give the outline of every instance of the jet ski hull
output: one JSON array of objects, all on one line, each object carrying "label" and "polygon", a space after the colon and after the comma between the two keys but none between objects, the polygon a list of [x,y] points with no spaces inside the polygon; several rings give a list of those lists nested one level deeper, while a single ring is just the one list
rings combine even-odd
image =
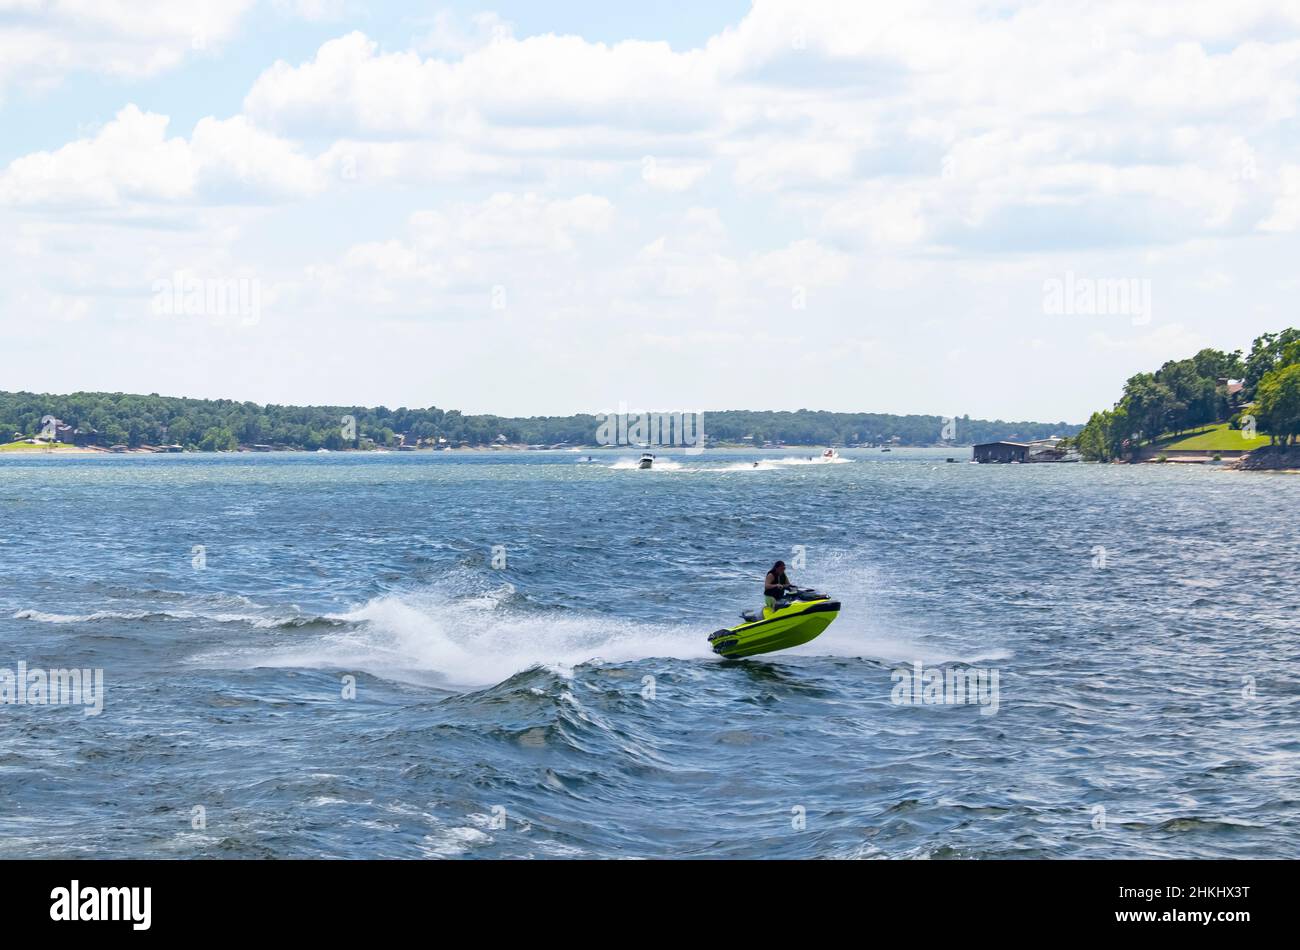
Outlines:
[{"label": "jet ski hull", "polygon": [[740,658],[787,649],[809,642],[822,633],[838,616],[840,604],[837,600],[823,599],[796,602],[773,611],[765,609],[763,619],[745,623],[735,627],[716,631],[709,638],[713,651],[726,658]]}]

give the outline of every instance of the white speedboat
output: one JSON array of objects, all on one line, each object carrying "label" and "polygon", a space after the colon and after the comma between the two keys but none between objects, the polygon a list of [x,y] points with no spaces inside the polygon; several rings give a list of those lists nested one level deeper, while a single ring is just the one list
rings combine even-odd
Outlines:
[{"label": "white speedboat", "polygon": [[644,470],[652,468],[655,459],[655,455],[648,452],[642,454],[638,463],[638,468]]}]

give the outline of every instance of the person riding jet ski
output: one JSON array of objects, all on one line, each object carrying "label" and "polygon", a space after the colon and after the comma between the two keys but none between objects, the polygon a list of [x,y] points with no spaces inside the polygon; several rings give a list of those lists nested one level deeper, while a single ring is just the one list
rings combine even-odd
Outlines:
[{"label": "person riding jet ski", "polygon": [[765,607],[741,612],[742,623],[732,627],[717,630],[707,637],[713,652],[728,659],[740,658],[782,650],[808,643],[819,635],[838,615],[840,603],[825,594],[791,585],[783,562],[778,560],[764,577]]},{"label": "person riding jet ski", "polygon": [[790,582],[785,572],[785,565],[783,561],[778,560],[766,575],[764,581],[765,610],[774,610],[778,600],[784,597],[788,589],[794,586]]}]

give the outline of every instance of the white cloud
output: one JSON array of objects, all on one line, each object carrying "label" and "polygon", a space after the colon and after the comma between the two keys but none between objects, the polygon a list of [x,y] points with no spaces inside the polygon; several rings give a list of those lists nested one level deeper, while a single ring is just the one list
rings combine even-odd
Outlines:
[{"label": "white cloud", "polygon": [[188,4],[165,0],[0,0],[0,93],[14,80],[35,84],[52,84],[71,72],[86,71],[135,78],[154,75],[177,66],[187,58],[212,50],[229,40],[254,0],[222,0],[214,3]]},{"label": "white cloud", "polygon": [[1141,357],[1140,365],[1150,365],[1152,369],[1167,360],[1190,357],[1203,348],[1210,346],[1224,347],[1222,341],[1209,340],[1202,334],[1187,327],[1181,323],[1170,323],[1161,325],[1147,332],[1123,335],[1102,331],[1093,332],[1089,337],[1090,344],[1103,351],[1134,354]]},{"label": "white cloud", "polygon": [[676,54],[664,43],[629,41],[611,47],[570,36],[546,35],[521,39],[503,38],[468,53],[457,62],[421,57],[417,52],[381,52],[377,43],[358,32],[324,43],[313,60],[296,67],[280,61],[260,76],[245,99],[245,110],[258,121],[286,131],[331,130],[366,137],[428,137],[470,132],[485,123],[553,129],[568,125],[604,125],[645,130],[703,127],[713,115],[708,99],[699,96],[707,80],[698,54]]},{"label": "white cloud", "polygon": [[1278,177],[1280,187],[1277,192],[1274,205],[1268,217],[1260,223],[1260,231],[1281,232],[1294,231],[1300,228],[1300,165],[1290,163],[1280,167]]},{"label": "white cloud", "polygon": [[431,164],[416,157],[419,141],[433,142],[467,169],[510,160],[509,173],[523,177],[563,175],[565,158],[641,165],[643,183],[666,192],[685,192],[722,164],[742,191],[769,191],[820,216],[828,234],[876,245],[1034,245],[1049,226],[1062,246],[1171,241],[1194,235],[1280,225],[1267,178],[1244,188],[1237,168],[1252,145],[1264,152],[1268,125],[1294,113],[1300,98],[1300,13],[1251,2],[1224,14],[1216,3],[1192,3],[1183,17],[1134,13],[1121,3],[1096,3],[1072,14],[1030,6],[992,17],[980,4],[921,4],[889,11],[861,4],[758,2],[744,20],[699,49],[676,52],[661,42],[593,43],[574,36],[515,37],[498,19],[483,15],[467,26],[445,14],[414,51],[386,51],[359,31],[329,41],[305,64],[277,63],[257,78],[244,104],[253,120],[280,131],[381,142],[386,176],[417,179]]},{"label": "white cloud", "polygon": [[450,212],[428,211],[412,215],[412,229],[420,246],[426,249],[480,248],[485,249],[540,249],[558,251],[571,250],[580,235],[600,234],[608,230],[614,218],[614,208],[606,198],[589,194],[567,199],[548,200],[533,194],[498,193],[478,205],[459,207]]},{"label": "white cloud", "polygon": [[[299,66],[277,61],[254,81],[228,137],[262,135],[277,157],[295,152],[272,133],[325,141],[315,159],[320,175],[281,174],[255,157],[240,161],[240,181],[274,195],[344,182],[425,184],[491,178],[503,184],[556,182],[638,168],[643,185],[672,194],[692,190],[719,168],[742,193],[769,193],[816,224],[818,238],[873,247],[982,249],[1159,244],[1218,234],[1290,229],[1296,216],[1282,175],[1243,173],[1284,163],[1286,151],[1269,130],[1300,103],[1300,12],[1248,2],[1225,14],[1216,3],[1192,3],[1180,17],[1134,13],[1121,3],[1098,2],[1073,14],[1027,6],[993,17],[978,3],[919,4],[894,10],[825,1],[795,5],[759,1],[745,18],[698,49],[675,51],[665,43],[630,41],[608,44],[552,34],[520,38],[494,13],[462,18],[440,12],[412,50],[387,50],[357,30],[329,41]],[[188,20],[121,3],[92,9],[64,2],[51,17],[90,17],[109,34],[138,26],[146,38],[177,38]],[[157,170],[159,201],[174,195],[165,188],[195,175],[185,150],[154,142],[148,150]],[[114,184],[74,176],[70,195],[104,201]],[[227,11],[213,31],[233,28],[236,16]]]},{"label": "white cloud", "polygon": [[643,181],[653,189],[670,192],[683,192],[689,190],[710,171],[711,165],[707,162],[672,160],[662,160],[652,156],[644,156],[641,163],[641,176]]},{"label": "white cloud", "polygon": [[434,15],[430,29],[413,40],[412,46],[417,52],[449,57],[459,57],[493,42],[513,38],[513,25],[494,12],[479,12],[466,20],[449,10],[442,10]]},{"label": "white cloud", "polygon": [[38,152],[16,159],[0,173],[0,205],[78,210],[123,208],[144,203],[185,204],[231,196],[302,195],[317,189],[321,176],[313,162],[297,153],[291,145],[251,126],[242,116],[223,121],[207,117],[198,123],[191,138],[167,137],[169,119],[129,105],[92,137],[75,141],[52,152]]},{"label": "white cloud", "polygon": [[577,280],[586,266],[578,251],[612,229],[615,207],[601,196],[587,194],[565,199],[548,199],[535,194],[500,193],[478,202],[411,214],[404,238],[360,243],[348,248],[337,261],[314,265],[307,278],[321,300],[346,301],[378,316],[422,315],[430,319],[487,310],[494,287],[521,296],[528,287],[533,312],[539,312],[542,301],[553,302],[565,293],[565,283]]},{"label": "white cloud", "polygon": [[814,241],[806,239],[794,242],[779,250],[757,255],[750,267],[754,280],[785,288],[798,287],[824,287],[842,283],[850,275],[852,260],[849,255],[820,245]]},{"label": "white cloud", "polygon": [[341,19],[349,12],[356,12],[359,8],[347,0],[274,0],[275,7],[283,13],[310,22],[328,22]]}]

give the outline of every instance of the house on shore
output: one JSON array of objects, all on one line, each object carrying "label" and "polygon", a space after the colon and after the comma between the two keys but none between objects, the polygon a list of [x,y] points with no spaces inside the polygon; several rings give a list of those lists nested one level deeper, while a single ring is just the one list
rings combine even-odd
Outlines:
[{"label": "house on shore", "polygon": [[1001,441],[974,445],[973,450],[974,461],[982,463],[1026,463],[1079,461],[1078,452],[1068,451],[1060,445],[1063,440],[1056,437],[1025,442]]},{"label": "house on shore", "polygon": [[1024,443],[1008,441],[999,441],[988,443],[978,444],[973,447],[973,460],[980,463],[1000,463],[1025,462],[1028,454],[1028,444]]},{"label": "house on shore", "polygon": [[84,429],[56,420],[54,424],[54,432],[53,441],[74,446],[87,446],[95,444],[98,434],[95,429]]}]

